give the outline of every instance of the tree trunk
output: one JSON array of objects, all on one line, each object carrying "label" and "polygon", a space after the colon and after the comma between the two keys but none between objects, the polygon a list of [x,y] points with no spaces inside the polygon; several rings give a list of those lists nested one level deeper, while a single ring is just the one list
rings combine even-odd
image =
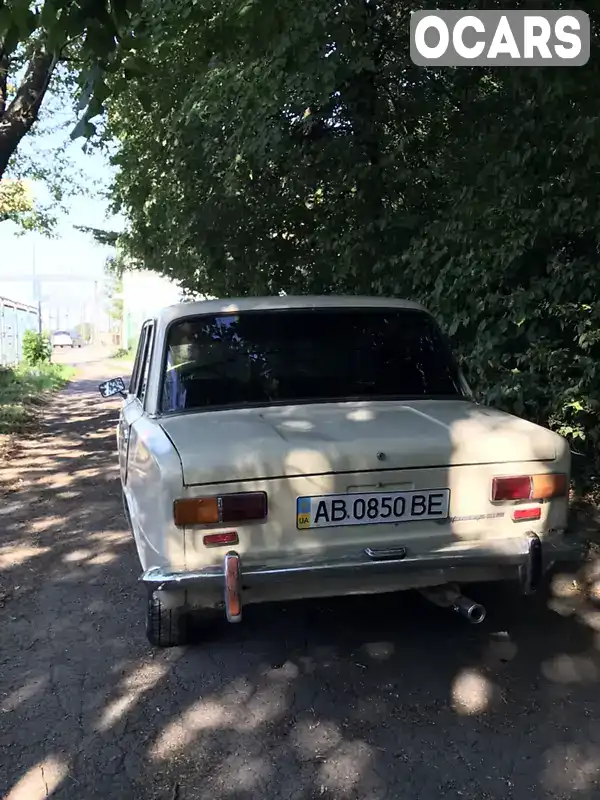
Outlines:
[{"label": "tree trunk", "polygon": [[[12,156],[23,138],[30,130],[38,117],[39,110],[57,62],[55,56],[46,53],[42,46],[38,46],[30,59],[24,78],[19,87],[15,96],[8,106],[0,109],[0,180],[3,175]],[[0,62],[6,59],[6,55],[0,52]]]},{"label": "tree trunk", "polygon": [[9,57],[4,51],[0,49],[0,120],[6,109],[7,95],[8,74],[9,66]]}]

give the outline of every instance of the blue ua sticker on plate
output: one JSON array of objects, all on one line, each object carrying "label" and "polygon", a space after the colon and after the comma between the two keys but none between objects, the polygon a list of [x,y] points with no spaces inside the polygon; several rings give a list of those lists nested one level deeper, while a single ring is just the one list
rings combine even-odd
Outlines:
[{"label": "blue ua sticker on plate", "polygon": [[297,528],[300,529],[310,527],[311,519],[311,497],[299,497],[297,500]]}]

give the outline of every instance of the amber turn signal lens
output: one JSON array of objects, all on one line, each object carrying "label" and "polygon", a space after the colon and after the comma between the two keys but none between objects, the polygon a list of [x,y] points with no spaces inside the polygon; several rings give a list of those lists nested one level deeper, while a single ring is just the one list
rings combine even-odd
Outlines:
[{"label": "amber turn signal lens", "polygon": [[532,477],[532,499],[537,500],[548,499],[557,497],[566,496],[568,491],[567,478],[567,474],[541,474]]},{"label": "amber turn signal lens", "polygon": [[219,501],[217,497],[210,497],[208,498],[193,498],[176,500],[174,503],[174,520],[176,525],[181,527],[186,526],[205,524],[214,524],[220,521]]}]

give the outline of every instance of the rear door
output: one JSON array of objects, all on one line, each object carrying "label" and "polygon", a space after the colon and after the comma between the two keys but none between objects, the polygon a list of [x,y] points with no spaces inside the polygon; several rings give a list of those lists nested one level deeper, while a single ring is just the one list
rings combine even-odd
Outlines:
[{"label": "rear door", "polygon": [[142,328],[128,392],[121,413],[118,432],[119,464],[122,485],[127,485],[127,467],[129,452],[129,443],[131,428],[144,412],[144,404],[154,338],[154,323],[151,319],[144,323]]}]

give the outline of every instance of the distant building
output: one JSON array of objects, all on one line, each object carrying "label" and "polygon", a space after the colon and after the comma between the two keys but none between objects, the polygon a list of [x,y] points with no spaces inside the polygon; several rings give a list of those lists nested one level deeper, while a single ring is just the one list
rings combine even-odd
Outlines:
[{"label": "distant building", "polygon": [[2,297],[0,297],[0,366],[17,364],[21,359],[23,354],[22,347],[24,333],[28,330],[39,331],[39,314],[37,308]]}]

